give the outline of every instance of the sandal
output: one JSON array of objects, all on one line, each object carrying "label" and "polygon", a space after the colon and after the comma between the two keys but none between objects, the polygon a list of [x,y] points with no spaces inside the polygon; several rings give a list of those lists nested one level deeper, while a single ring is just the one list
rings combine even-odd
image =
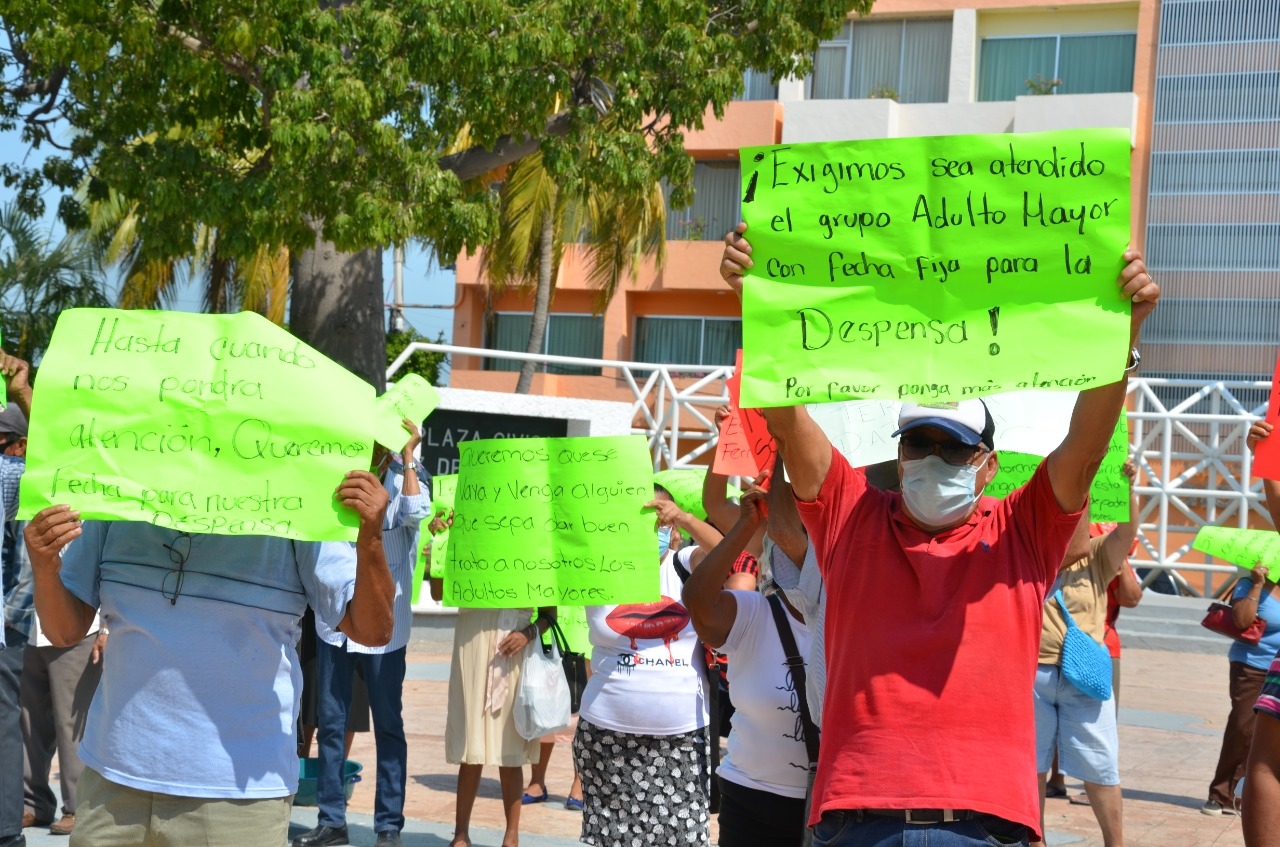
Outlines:
[{"label": "sandal", "polygon": [[1067,789],[1063,786],[1057,785],[1053,783],[1046,783],[1046,797],[1051,798],[1057,798],[1066,797],[1068,794]]},{"label": "sandal", "polygon": [[564,803],[565,810],[581,812],[584,810],[584,801],[579,798],[567,797]]}]

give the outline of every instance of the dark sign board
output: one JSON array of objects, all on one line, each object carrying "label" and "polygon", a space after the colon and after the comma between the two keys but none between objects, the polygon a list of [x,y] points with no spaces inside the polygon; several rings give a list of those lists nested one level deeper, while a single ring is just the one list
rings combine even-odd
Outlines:
[{"label": "dark sign board", "polygon": [[424,436],[420,448],[423,467],[432,474],[456,474],[459,466],[458,444],[463,441],[486,439],[538,437],[567,437],[568,421],[564,419],[537,417],[470,411],[436,409],[424,423]]}]

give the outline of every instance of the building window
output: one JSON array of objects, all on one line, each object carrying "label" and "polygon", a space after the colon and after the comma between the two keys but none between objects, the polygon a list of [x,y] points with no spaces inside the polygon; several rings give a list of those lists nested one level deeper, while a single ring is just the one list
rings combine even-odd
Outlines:
[{"label": "building window", "polygon": [[735,160],[726,162],[696,162],[694,166],[693,185],[694,195],[692,205],[684,209],[670,208],[670,190],[664,185],[668,208],[666,236],[668,240],[719,240],[740,221],[740,197],[741,183],[739,163]]},{"label": "building window", "polygon": [[767,72],[749,69],[744,72],[743,90],[733,99],[739,101],[764,101],[777,100],[778,88],[776,83]]},{"label": "building window", "polygon": [[641,317],[637,319],[634,361],[653,364],[708,365],[715,366],[734,364],[736,352],[742,345],[742,324],[740,319],[687,317]]},{"label": "building window", "polygon": [[1161,29],[1160,42],[1162,46],[1242,43],[1280,39],[1280,20],[1274,0],[1212,0],[1208,2],[1173,2],[1166,0],[1160,7]]},{"label": "building window", "polygon": [[[604,329],[602,316],[572,314],[550,314],[548,318],[542,349],[542,354],[595,359],[602,358]],[[500,312],[493,315],[485,345],[487,349],[522,352],[527,349],[533,314]],[[537,370],[550,374],[601,375],[601,368],[580,367],[557,364],[539,365]],[[485,359],[485,370],[502,371],[520,371],[522,361],[506,359]]]},{"label": "building window", "polygon": [[846,22],[837,38],[821,43],[816,54],[810,89],[810,99],[892,99],[902,103],[922,103],[945,102],[948,98],[952,21],[948,18],[913,20],[863,20]]},{"label": "building window", "polygon": [[1228,123],[1254,121],[1275,121],[1280,115],[1280,71],[1260,71],[1256,72],[1165,75],[1158,79],[1155,106],[1155,120],[1162,124],[1201,123]]},{"label": "building window", "polygon": [[1062,80],[1053,93],[1078,94],[1132,91],[1136,44],[1136,33],[1064,35],[983,38],[981,44],[978,93],[979,101],[1006,101],[1031,93],[1027,81],[1039,78],[1046,81]]}]

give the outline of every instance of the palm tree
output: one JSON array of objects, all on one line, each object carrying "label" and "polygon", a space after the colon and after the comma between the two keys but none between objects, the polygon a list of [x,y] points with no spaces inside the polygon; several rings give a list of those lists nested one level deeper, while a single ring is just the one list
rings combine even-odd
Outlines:
[{"label": "palm tree", "polygon": [[110,305],[98,252],[89,240],[77,234],[69,234],[54,243],[42,229],[40,222],[11,204],[0,208],[0,318],[5,349],[26,361],[37,362],[46,348],[61,310],[78,307],[105,307]]},{"label": "palm tree", "polygon": [[[659,183],[630,195],[613,189],[591,188],[574,195],[559,188],[538,151],[510,166],[501,188],[499,236],[482,250],[481,271],[493,291],[516,289],[535,296],[527,353],[541,353],[554,286],[567,244],[576,242],[584,252],[588,269],[588,283],[597,290],[596,308],[601,311],[612,299],[625,276],[636,277],[642,257],[652,255],[660,268],[665,262],[666,207]],[[529,393],[536,363],[527,360],[521,367],[515,393]]]},{"label": "palm tree", "polygon": [[287,248],[262,245],[246,258],[229,255],[221,244],[215,229],[201,225],[192,233],[191,250],[186,257],[164,260],[146,258],[135,204],[111,190],[105,200],[88,202],[89,227],[86,235],[99,244],[105,264],[119,267],[122,279],[117,305],[123,308],[154,309],[172,305],[182,283],[194,281],[203,286],[203,310],[212,313],[228,313],[243,310],[256,311],[278,324],[283,324],[290,277],[290,255]]}]

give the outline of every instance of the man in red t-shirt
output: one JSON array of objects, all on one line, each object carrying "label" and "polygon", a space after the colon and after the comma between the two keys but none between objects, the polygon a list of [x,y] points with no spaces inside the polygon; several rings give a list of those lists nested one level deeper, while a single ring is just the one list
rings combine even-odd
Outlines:
[{"label": "man in red t-shirt", "polygon": [[[1025,486],[1002,501],[980,495],[998,471],[990,416],[981,400],[925,406],[906,403],[900,414],[898,464],[902,494],[869,487],[863,470],[852,468],[802,407],[771,408],[764,411],[785,463],[828,590],[826,629],[827,675],[822,744],[810,819],[816,845],[902,845],[904,833],[931,845],[986,845],[994,842],[1023,843],[1040,826],[1032,694],[1044,596],[1062,561],[1124,402],[1126,387],[1124,379],[1080,393],[1066,437]],[[1128,251],[1116,294],[1132,302],[1131,342],[1159,298],[1159,290],[1136,251]],[[741,294],[743,270],[752,266],[743,223],[726,237],[720,275]]]}]

